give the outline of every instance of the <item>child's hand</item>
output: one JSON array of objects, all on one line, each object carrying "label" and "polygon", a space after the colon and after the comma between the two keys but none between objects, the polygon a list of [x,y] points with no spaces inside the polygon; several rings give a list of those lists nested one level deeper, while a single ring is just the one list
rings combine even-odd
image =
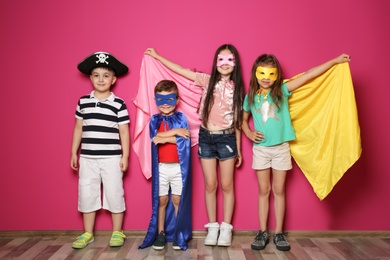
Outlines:
[{"label": "child's hand", "polygon": [[341,55],[336,58],[335,57],[335,61],[338,65],[340,63],[349,62],[350,60],[350,56],[347,54],[341,54]]},{"label": "child's hand", "polygon": [[240,167],[240,166],[242,163],[242,157],[240,152],[239,152],[237,157],[235,158],[236,162],[236,168]]},{"label": "child's hand", "polygon": [[162,144],[166,143],[166,139],[164,137],[156,136],[155,135],[152,140],[155,145]]},{"label": "child's hand", "polygon": [[128,168],[128,158],[126,158],[122,157],[120,163],[120,168],[122,172],[125,172]]},{"label": "child's hand", "polygon": [[76,171],[78,170],[78,159],[77,155],[72,155],[71,162],[71,168]]},{"label": "child's hand", "polygon": [[158,56],[158,55],[154,48],[147,48],[145,52],[145,54],[149,55],[155,58]]},{"label": "child's hand", "polygon": [[252,131],[246,136],[253,142],[256,143],[260,143],[264,138],[264,136],[262,132]]},{"label": "child's hand", "polygon": [[190,133],[187,129],[183,128],[178,128],[174,129],[176,134],[174,135],[180,136],[186,139],[188,139],[189,135],[190,137]]}]

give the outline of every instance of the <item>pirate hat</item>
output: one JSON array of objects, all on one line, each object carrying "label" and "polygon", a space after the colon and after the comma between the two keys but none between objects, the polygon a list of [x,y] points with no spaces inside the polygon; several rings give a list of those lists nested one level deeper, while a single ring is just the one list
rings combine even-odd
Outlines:
[{"label": "pirate hat", "polygon": [[128,67],[117,59],[112,55],[110,53],[104,52],[97,52],[92,54],[82,61],[77,66],[78,70],[85,74],[90,75],[93,69],[99,67],[106,67],[110,68],[114,71],[116,76],[120,76],[127,73],[128,71]]}]

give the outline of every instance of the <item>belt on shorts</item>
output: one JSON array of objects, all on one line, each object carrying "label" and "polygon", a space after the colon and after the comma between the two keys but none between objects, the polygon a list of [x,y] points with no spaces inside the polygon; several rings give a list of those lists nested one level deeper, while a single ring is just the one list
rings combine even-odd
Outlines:
[{"label": "belt on shorts", "polygon": [[210,131],[206,129],[203,130],[207,131],[210,134],[231,134],[235,132],[235,130],[232,126],[232,128],[220,130]]}]

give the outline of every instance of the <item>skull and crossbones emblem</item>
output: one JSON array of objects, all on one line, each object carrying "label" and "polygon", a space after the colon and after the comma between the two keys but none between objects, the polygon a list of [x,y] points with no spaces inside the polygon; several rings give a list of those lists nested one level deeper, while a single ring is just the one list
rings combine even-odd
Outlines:
[{"label": "skull and crossbones emblem", "polygon": [[95,62],[98,63],[104,63],[108,64],[110,63],[105,60],[109,58],[109,56],[103,53],[101,53],[95,56],[99,59]]}]

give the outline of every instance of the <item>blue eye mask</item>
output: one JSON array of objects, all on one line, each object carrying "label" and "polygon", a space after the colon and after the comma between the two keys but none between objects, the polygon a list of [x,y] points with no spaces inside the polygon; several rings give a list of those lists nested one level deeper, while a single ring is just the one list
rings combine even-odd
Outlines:
[{"label": "blue eye mask", "polygon": [[171,94],[164,95],[160,94],[155,94],[155,98],[157,106],[161,106],[166,104],[171,106],[175,106],[177,101],[177,98],[175,93],[171,93]]}]

